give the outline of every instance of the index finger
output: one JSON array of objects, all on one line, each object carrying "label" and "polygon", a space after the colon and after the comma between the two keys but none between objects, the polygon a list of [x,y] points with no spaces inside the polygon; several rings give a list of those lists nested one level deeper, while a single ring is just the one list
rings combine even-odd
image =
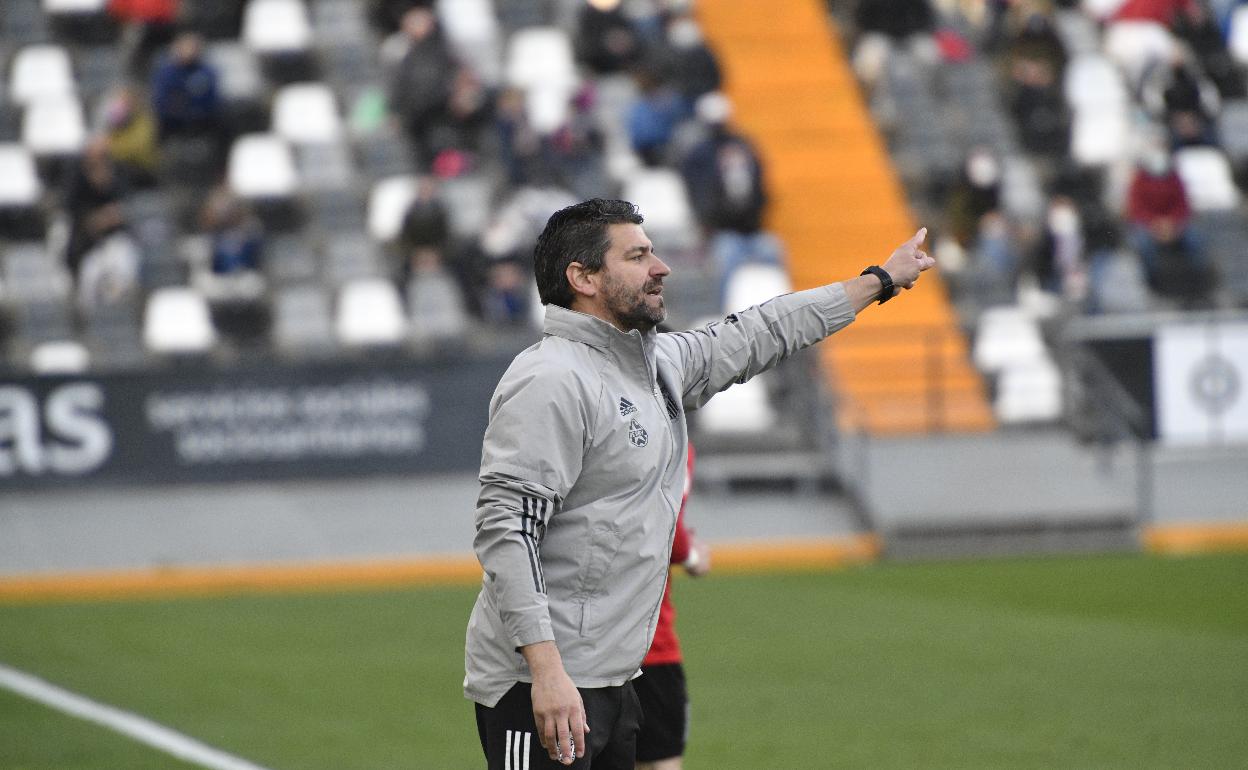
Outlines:
[{"label": "index finger", "polygon": [[923,243],[927,235],[927,229],[925,225],[919,229],[909,242],[916,247]]}]

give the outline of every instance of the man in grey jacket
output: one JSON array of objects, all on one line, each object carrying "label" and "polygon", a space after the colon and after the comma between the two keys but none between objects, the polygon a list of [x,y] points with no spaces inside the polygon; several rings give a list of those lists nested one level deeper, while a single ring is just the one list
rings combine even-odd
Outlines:
[{"label": "man in grey jacket", "polygon": [[474,547],[486,575],[467,630],[465,695],[476,703],[478,729],[490,770],[519,770],[566,765],[603,770],[631,770],[639,710],[631,685],[655,630],[686,472],[686,414],[734,383],[742,382],[849,324],[872,301],[886,302],[935,263],[920,247],[927,232],[923,228],[885,261],[844,282],[781,296],[694,331],[658,334],[654,327],[666,317],[662,284],[670,272],[644,233],[641,216],[630,202],[593,199],[554,213],[537,241],[534,258],[537,283],[546,314],[543,340],[519,354],[502,378],[491,401],[483,445]]}]

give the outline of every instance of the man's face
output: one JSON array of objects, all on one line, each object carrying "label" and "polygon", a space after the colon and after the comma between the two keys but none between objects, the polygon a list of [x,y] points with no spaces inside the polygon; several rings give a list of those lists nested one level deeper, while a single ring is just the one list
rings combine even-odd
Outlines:
[{"label": "man's face", "polygon": [[603,266],[599,273],[602,298],[605,309],[616,326],[626,331],[633,329],[647,332],[665,319],[666,313],[663,295],[663,281],[672,271],[654,252],[652,245],[640,225],[626,223],[607,226],[611,244],[604,258]]}]

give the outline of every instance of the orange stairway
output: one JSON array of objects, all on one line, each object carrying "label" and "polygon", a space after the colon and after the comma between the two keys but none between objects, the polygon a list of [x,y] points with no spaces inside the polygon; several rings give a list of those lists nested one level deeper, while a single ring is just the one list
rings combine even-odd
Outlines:
[{"label": "orange stairway", "polygon": [[[822,0],[698,0],[698,18],[725,71],[726,90],[734,105],[734,123],[755,142],[765,163],[771,195],[768,227],[784,240],[794,288],[807,288],[855,276],[865,265],[881,263],[917,229],[873,121],[865,107]],[[867,309],[853,325],[822,346],[823,363],[838,401],[838,419],[842,427],[880,434],[989,430],[995,426],[981,378],[970,363],[967,345],[937,270],[925,274],[918,287],[884,307]]]}]

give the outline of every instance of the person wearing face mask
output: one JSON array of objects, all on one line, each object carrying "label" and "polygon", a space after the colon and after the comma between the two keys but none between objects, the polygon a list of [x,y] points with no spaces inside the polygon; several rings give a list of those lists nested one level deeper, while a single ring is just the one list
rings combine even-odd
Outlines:
[{"label": "person wearing face mask", "polygon": [[1128,192],[1126,215],[1129,225],[1128,240],[1133,250],[1141,257],[1150,288],[1159,293],[1193,299],[1207,288],[1207,271],[1197,234],[1191,223],[1192,212],[1183,182],[1173,167],[1171,155],[1160,139],[1151,144],[1141,156]]},{"label": "person wearing face mask", "polygon": [[1085,242],[1081,216],[1074,202],[1065,196],[1055,196],[1049,203],[1044,230],[1035,259],[1036,273],[1043,287],[1056,293],[1073,302],[1082,302],[1088,293],[1088,275],[1084,256]]}]

